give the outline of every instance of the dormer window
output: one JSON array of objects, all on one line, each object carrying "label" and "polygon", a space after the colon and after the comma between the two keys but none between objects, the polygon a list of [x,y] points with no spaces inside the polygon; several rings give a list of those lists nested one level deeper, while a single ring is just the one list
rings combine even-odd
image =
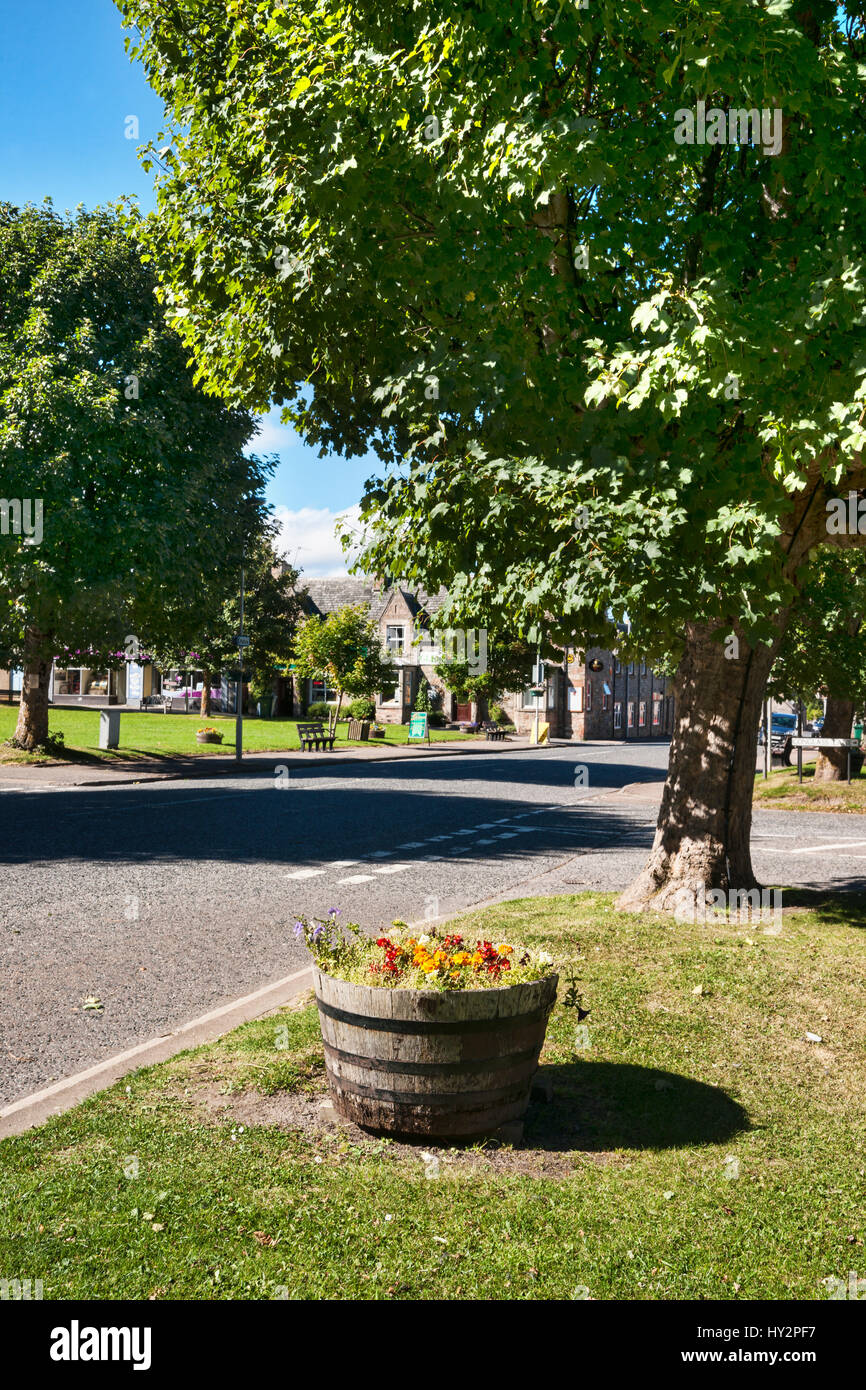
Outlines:
[{"label": "dormer window", "polygon": [[393,656],[400,656],[404,655],[405,647],[405,628],[403,624],[388,624],[386,628],[386,647],[389,654]]}]

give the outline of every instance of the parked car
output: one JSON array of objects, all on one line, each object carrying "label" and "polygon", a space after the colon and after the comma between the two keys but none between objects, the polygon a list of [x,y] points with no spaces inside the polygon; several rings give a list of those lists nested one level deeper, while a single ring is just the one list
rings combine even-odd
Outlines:
[{"label": "parked car", "polygon": [[[792,740],[797,731],[797,716],[780,712],[771,714],[770,744],[771,748],[771,755],[781,757],[786,764],[791,765],[793,749]],[[759,746],[763,746],[764,740],[764,724],[762,720],[759,730]]]}]

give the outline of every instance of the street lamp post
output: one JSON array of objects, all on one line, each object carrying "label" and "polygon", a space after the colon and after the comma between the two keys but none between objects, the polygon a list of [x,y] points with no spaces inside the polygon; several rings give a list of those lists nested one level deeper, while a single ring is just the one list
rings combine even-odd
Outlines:
[{"label": "street lamp post", "polygon": [[242,761],[243,753],[243,655],[246,641],[243,629],[244,617],[244,588],[245,584],[244,559],[242,553],[242,558],[240,578],[240,621],[237,639],[239,662],[239,674],[236,713],[236,751],[235,755],[238,762]]}]

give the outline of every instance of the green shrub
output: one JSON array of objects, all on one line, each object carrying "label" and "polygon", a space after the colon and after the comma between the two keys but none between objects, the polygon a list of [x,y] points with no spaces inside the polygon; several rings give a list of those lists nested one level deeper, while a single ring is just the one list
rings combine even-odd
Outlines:
[{"label": "green shrub", "polygon": [[312,720],[321,721],[328,720],[330,716],[332,707],[326,702],[318,701],[310,704],[307,709],[306,713],[306,717]]},{"label": "green shrub", "polygon": [[428,718],[428,727],[444,727],[447,721],[444,712],[440,709],[429,711]]},{"label": "green shrub", "polygon": [[496,723],[501,723],[505,722],[506,718],[504,710],[502,706],[498,704],[491,704],[489,708],[489,716],[491,720]]},{"label": "green shrub", "polygon": [[371,721],[375,719],[375,702],[368,697],[360,697],[355,699],[349,704],[348,709],[349,715],[352,719],[359,720]]}]

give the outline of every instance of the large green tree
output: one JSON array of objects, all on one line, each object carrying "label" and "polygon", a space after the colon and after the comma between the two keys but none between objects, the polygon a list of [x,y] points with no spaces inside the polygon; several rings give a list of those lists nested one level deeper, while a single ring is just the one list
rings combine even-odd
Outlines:
[{"label": "large green tree", "polygon": [[450,592],[445,622],[469,626],[483,612],[492,626],[536,639],[580,640],[629,614],[647,654],[677,652],[677,719],[655,845],[625,905],[670,907],[709,888],[754,886],[749,844],[759,708],[773,657],[800,594],[802,562],[818,544],[864,544],[860,536],[827,535],[827,498],[863,483],[863,282],[866,47],[862,6],[849,0],[731,0],[712,8],[690,0],[623,6],[620,0],[471,0],[419,0],[411,6],[372,0],[323,0],[295,8],[250,0],[117,0],[137,34],[130,46],[170,109],[155,215],[140,231],[165,285],[166,303],[210,384],[251,405],[278,401],[310,443],[352,454],[373,448],[384,466],[365,494],[366,567]]},{"label": "large green tree", "polygon": [[[216,565],[204,567],[193,603],[165,610],[159,625],[164,636],[146,640],[160,666],[202,669],[201,715],[206,718],[211,712],[211,683],[221,670],[238,666],[237,635],[240,629],[240,564],[234,569],[220,556]],[[244,630],[250,644],[244,651],[244,676],[268,685],[275,679],[276,666],[291,659],[297,624],[303,608],[298,571],[280,562],[274,550],[274,527],[269,518],[261,518],[258,532],[246,538],[242,559],[244,583]]]},{"label": "large green tree", "polygon": [[193,383],[187,352],[154,295],[154,279],[111,210],[79,211],[73,219],[57,216],[49,205],[20,209],[4,203],[0,207],[0,491],[7,502],[28,502],[31,530],[37,501],[41,518],[39,538],[8,524],[0,535],[0,652],[25,672],[15,741],[27,749],[47,741],[48,689],[52,657],[68,650],[88,651],[90,665],[106,665],[147,629],[159,629],[167,609],[195,605],[201,567],[231,566],[244,532],[258,524],[268,466],[243,454],[256,422],[244,408],[228,406]]}]

